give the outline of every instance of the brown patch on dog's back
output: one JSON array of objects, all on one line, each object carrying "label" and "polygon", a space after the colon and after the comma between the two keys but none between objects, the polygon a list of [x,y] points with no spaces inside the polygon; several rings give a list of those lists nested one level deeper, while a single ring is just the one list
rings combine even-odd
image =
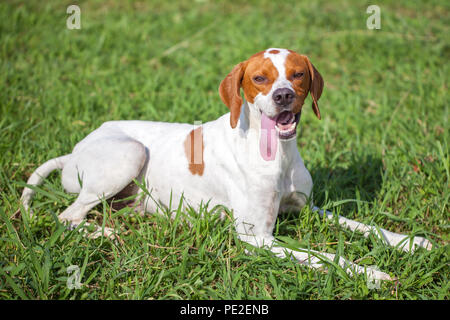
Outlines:
[{"label": "brown patch on dog's back", "polygon": [[277,54],[281,51],[274,49],[272,50],[270,50],[269,53],[272,54]]},{"label": "brown patch on dog's back", "polygon": [[193,175],[197,174],[202,177],[205,165],[203,159],[203,154],[204,148],[203,139],[202,126],[190,131],[190,132],[187,136],[184,142],[184,146],[185,152],[188,162],[188,166],[189,170]]}]

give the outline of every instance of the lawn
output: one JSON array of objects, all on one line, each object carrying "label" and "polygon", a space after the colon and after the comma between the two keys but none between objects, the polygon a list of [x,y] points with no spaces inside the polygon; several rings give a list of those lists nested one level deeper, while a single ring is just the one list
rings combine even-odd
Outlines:
[{"label": "lawn", "polygon": [[[1,1],[0,9],[0,299],[449,299],[449,110],[448,106],[450,7],[448,1],[377,1],[381,11],[381,29],[369,30],[366,25],[368,1],[195,1],[77,1],[81,11],[81,29],[68,30],[66,8],[74,1]],[[245,255],[246,246],[236,238],[231,217],[221,221],[207,205],[197,212],[173,207],[178,217],[170,219],[163,215],[134,216],[129,208],[115,211],[108,204],[100,205],[90,212],[88,219],[120,230],[120,243],[101,238],[90,239],[59,224],[56,218],[77,196],[64,193],[56,170],[39,188],[32,205],[36,216],[30,220],[26,214],[15,217],[21,192],[28,177],[42,163],[51,158],[69,153],[77,142],[106,120],[133,119],[179,122],[210,121],[229,111],[218,95],[218,85],[235,64],[268,47],[288,48],[307,55],[324,78],[325,86],[320,102],[322,121],[316,119],[307,99],[297,140],[300,152],[313,178],[315,204],[349,218],[376,225],[392,231],[428,237],[435,247],[430,251],[421,249],[411,254],[387,247],[374,236],[367,238],[339,227],[334,221],[323,219],[307,209],[278,216],[275,235],[290,238],[301,247],[336,253],[362,265],[375,266],[399,280],[373,287],[364,276],[347,277],[331,266],[327,272],[313,270],[288,259],[279,259],[262,249],[253,255]],[[80,289],[67,286],[74,275],[68,268],[73,265],[80,270]]]}]

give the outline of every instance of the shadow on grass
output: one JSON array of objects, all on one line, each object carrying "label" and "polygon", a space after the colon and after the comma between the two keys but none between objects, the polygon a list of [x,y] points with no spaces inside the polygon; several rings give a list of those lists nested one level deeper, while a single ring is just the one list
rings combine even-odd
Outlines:
[{"label": "shadow on grass", "polygon": [[[371,202],[376,198],[381,188],[382,182],[382,173],[383,167],[381,159],[369,155],[364,157],[354,157],[347,163],[337,167],[320,166],[312,167],[310,171],[314,184],[313,190],[314,198],[314,203],[318,206],[324,205],[330,201],[340,201],[348,199],[356,199]],[[351,206],[356,206],[355,202],[345,204]]]},{"label": "shadow on grass", "polygon": [[[323,208],[327,205],[334,203],[342,202],[339,206],[341,215],[351,218],[351,213],[358,211],[358,200],[364,202],[372,202],[378,197],[382,184],[383,165],[381,159],[370,156],[354,157],[351,160],[334,167],[324,166],[318,166],[309,168],[314,184],[313,191],[314,201],[314,205]],[[299,216],[299,210],[293,210],[281,213],[278,218],[282,223],[278,230],[279,234],[296,237],[298,219],[302,220],[304,219],[308,220],[317,215],[314,212],[306,216]],[[306,223],[313,223],[311,221]]]}]

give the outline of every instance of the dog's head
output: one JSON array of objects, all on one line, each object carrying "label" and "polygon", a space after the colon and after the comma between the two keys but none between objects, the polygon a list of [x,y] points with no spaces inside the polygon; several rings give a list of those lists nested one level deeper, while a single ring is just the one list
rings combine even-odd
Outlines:
[{"label": "dog's head", "polygon": [[284,49],[272,48],[254,55],[247,60],[236,65],[221,83],[219,89],[220,96],[225,105],[231,110],[230,123],[232,129],[236,127],[241,112],[242,100],[239,89],[243,88],[245,99],[255,108],[261,112],[262,122],[266,121],[273,124],[277,130],[279,139],[288,139],[294,137],[304,101],[309,92],[313,100],[312,107],[317,117],[321,118],[318,104],[323,88],[323,79],[308,58],[293,51]]}]

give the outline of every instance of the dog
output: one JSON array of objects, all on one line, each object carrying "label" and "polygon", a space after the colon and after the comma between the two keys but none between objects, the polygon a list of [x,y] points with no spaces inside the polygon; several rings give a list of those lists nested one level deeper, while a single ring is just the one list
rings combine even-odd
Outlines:
[{"label": "dog", "polygon": [[[125,197],[144,192],[133,181],[144,181],[151,193],[140,198],[140,209],[144,212],[156,212],[161,204],[167,206],[183,199],[186,205],[195,207],[207,199],[210,206],[221,205],[232,209],[235,228],[240,240],[256,247],[264,247],[280,257],[288,257],[314,268],[321,268],[330,260],[336,262],[334,254],[307,250],[291,250],[284,247],[272,236],[278,212],[288,210],[299,210],[306,205],[310,205],[312,210],[331,219],[352,230],[362,232],[366,238],[370,233],[381,238],[389,245],[408,251],[418,246],[431,250],[431,242],[421,237],[413,238],[350,220],[320,209],[312,204],[312,178],[305,166],[297,148],[296,133],[305,99],[310,93],[312,100],[312,109],[317,118],[321,118],[318,102],[324,87],[323,78],[308,57],[287,49],[269,48],[236,65],[219,85],[220,98],[230,111],[216,120],[194,127],[190,124],[143,121],[112,121],[104,123],[75,146],[72,153],[45,162],[30,176],[21,198],[24,209],[29,210],[34,186],[39,185],[50,172],[56,169],[62,169],[62,185],[67,192],[79,194],[77,199],[57,217],[60,221],[67,222],[73,227],[79,225],[90,210],[104,199],[115,197]],[[370,279],[391,280],[390,275],[371,267],[365,268],[340,257],[337,262],[348,274],[365,273]],[[101,231],[110,236],[113,231],[107,228]]]}]

